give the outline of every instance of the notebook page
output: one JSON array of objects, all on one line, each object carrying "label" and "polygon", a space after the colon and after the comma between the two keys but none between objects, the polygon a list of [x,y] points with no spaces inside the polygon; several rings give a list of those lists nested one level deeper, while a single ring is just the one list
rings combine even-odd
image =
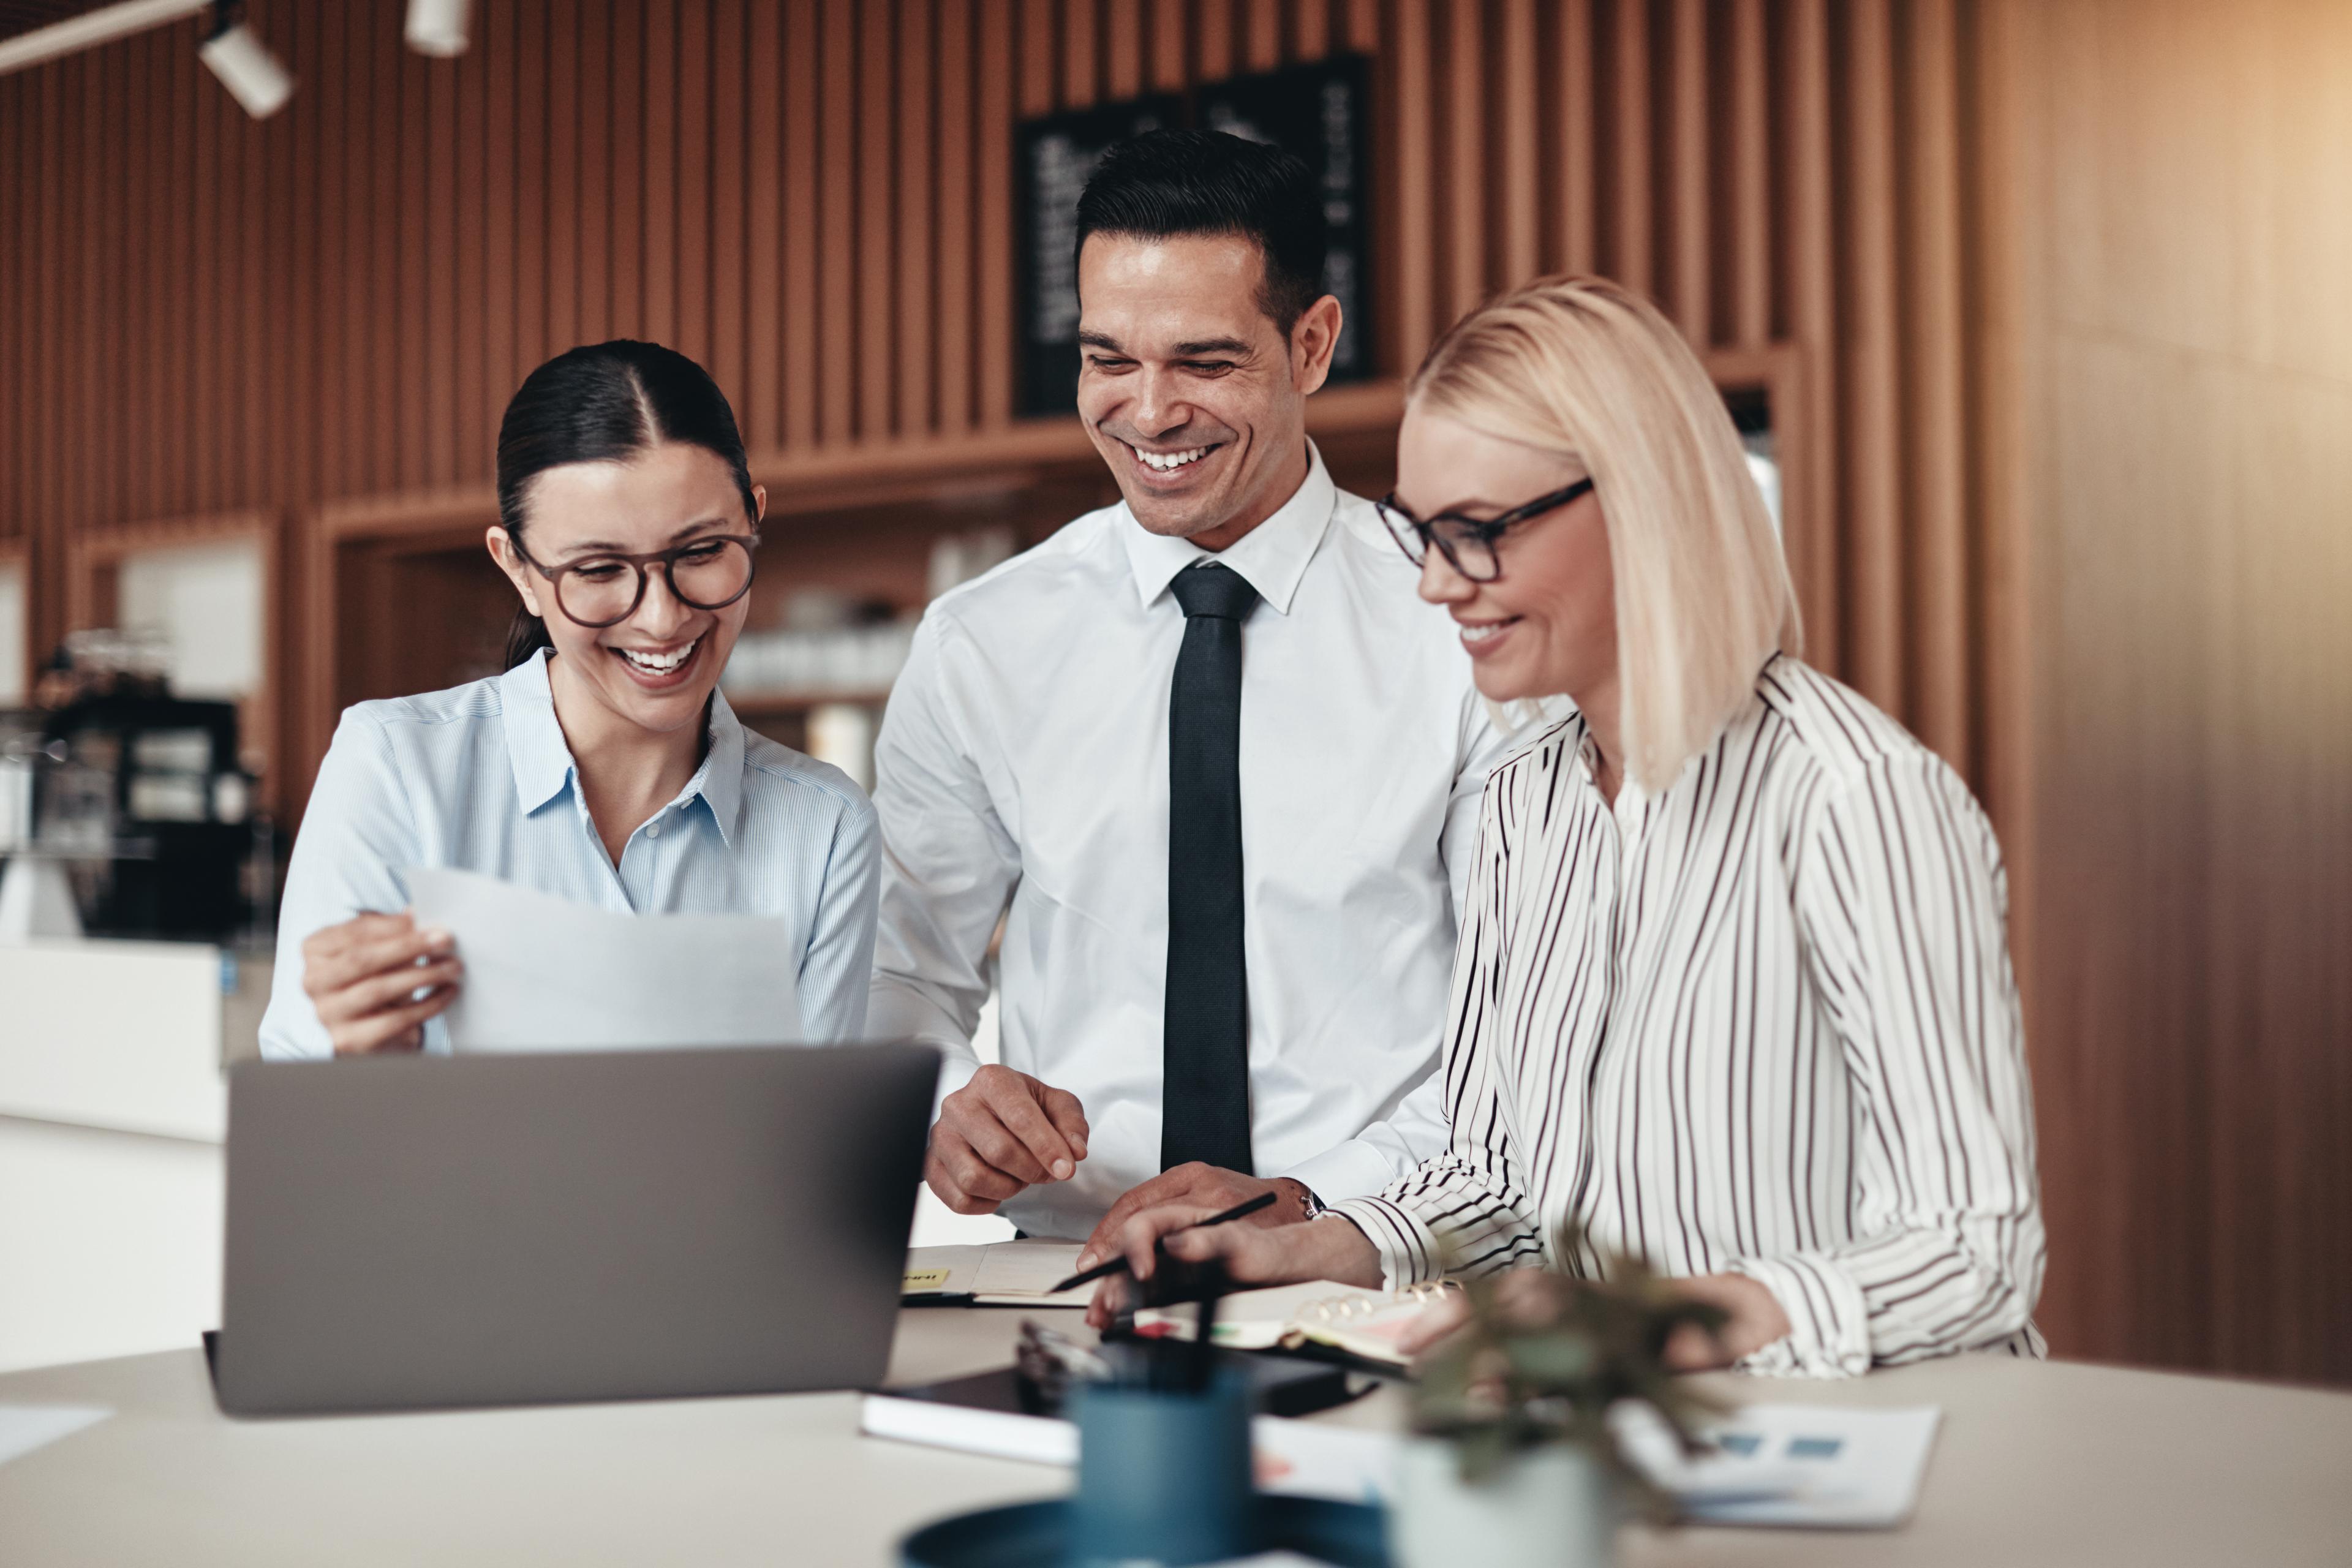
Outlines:
[{"label": "notebook page", "polygon": [[1022,1240],[995,1243],[983,1247],[973,1283],[974,1300],[980,1303],[1084,1307],[1091,1300],[1096,1287],[1090,1284],[1056,1295],[1051,1288],[1077,1271],[1076,1261],[1082,1244]]}]

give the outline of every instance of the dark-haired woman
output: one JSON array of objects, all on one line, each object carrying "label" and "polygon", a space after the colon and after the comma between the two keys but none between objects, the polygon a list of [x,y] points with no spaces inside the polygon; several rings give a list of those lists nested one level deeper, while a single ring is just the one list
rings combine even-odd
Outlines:
[{"label": "dark-haired woman", "polygon": [[751,482],[733,413],[709,375],[687,357],[652,343],[616,342],[572,350],[533,371],[507,408],[497,448],[499,519],[486,543],[521,599],[506,674],[433,694],[360,704],[346,711],[319,775],[289,868],[272,1000],[260,1032],[264,1054],[277,1058],[447,1047],[442,1014],[465,981],[449,933],[418,927],[407,915],[409,867],[457,867],[613,910],[754,914],[788,920],[803,1038],[821,1043],[856,1038],[863,1029],[875,924],[879,846],[873,807],[846,775],[742,728],[716,686],[744,619],[765,493]]}]

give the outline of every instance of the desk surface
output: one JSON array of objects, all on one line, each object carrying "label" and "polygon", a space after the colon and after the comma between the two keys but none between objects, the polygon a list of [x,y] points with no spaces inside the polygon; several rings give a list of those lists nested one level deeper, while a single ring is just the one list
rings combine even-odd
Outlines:
[{"label": "desk surface", "polygon": [[[14,1568],[55,1564],[887,1564],[898,1538],[918,1523],[967,1509],[1050,1494],[1067,1486],[1062,1471],[858,1437],[855,1395],[842,1394],[231,1423],[214,1409],[201,1356],[194,1350],[0,1375],[0,1402],[110,1405],[114,1417],[0,1468],[0,1555]],[[1947,1415],[1916,1518],[1903,1531],[1847,1534],[1704,1529],[1627,1533],[1624,1565],[1979,1565],[2342,1564],[2352,1560],[2352,1395],[2076,1364],[1975,1358],[1886,1372],[1848,1384],[1724,1380],[1727,1394],[1821,1403],[1942,1405]],[[927,1308],[903,1314],[891,1381],[918,1382],[1005,1363],[1022,1312]],[[1321,1419],[1386,1425],[1399,1416],[1394,1389]]]}]

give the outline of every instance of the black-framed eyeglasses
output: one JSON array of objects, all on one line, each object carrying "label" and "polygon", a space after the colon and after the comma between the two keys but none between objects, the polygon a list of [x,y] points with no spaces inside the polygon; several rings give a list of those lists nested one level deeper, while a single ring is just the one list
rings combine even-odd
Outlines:
[{"label": "black-framed eyeglasses", "polygon": [[530,558],[518,540],[510,541],[517,555],[551,583],[557,605],[566,617],[585,629],[602,629],[622,623],[636,612],[646,594],[648,568],[659,564],[676,598],[691,608],[711,612],[733,604],[750,590],[753,575],[753,553],[761,541],[754,535],[705,535],[659,552],[636,554],[605,552],[549,567]]},{"label": "black-framed eyeglasses", "polygon": [[1495,545],[1507,531],[1573,501],[1595,487],[1590,476],[1562,489],[1538,498],[1491,519],[1476,519],[1444,511],[1426,520],[1417,518],[1391,493],[1374,503],[1382,521],[1409,561],[1418,567],[1423,563],[1433,542],[1456,572],[1470,582],[1491,583],[1499,576],[1500,565]]}]

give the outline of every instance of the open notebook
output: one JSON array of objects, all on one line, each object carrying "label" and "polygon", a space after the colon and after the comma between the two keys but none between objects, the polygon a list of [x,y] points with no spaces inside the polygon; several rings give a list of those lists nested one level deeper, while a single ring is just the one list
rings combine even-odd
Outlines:
[{"label": "open notebook", "polygon": [[1093,1284],[1055,1295],[1050,1288],[1076,1272],[1076,1259],[1082,1248],[1079,1243],[1021,1240],[990,1244],[909,1248],[901,1293],[903,1302],[1084,1308],[1095,1294]]},{"label": "open notebook", "polygon": [[[1391,1294],[1325,1280],[1234,1293],[1222,1299],[1212,1338],[1218,1344],[1240,1350],[1298,1349],[1309,1346],[1326,1346],[1382,1366],[1402,1368],[1412,1361],[1397,1343],[1408,1326],[1452,1287],[1424,1284]],[[1141,1310],[1135,1316],[1139,1334],[1188,1339],[1193,1332],[1193,1307]]]}]

